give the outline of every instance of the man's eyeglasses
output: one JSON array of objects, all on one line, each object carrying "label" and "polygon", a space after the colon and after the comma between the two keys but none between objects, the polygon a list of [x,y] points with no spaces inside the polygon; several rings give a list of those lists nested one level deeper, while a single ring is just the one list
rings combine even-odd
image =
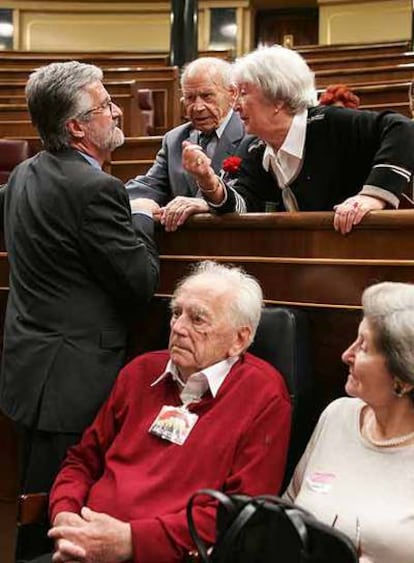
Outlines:
[{"label": "man's eyeglasses", "polygon": [[79,114],[79,117],[86,117],[94,113],[109,113],[113,115],[114,102],[109,98],[110,99],[105,100],[101,105],[95,106],[88,110]]}]

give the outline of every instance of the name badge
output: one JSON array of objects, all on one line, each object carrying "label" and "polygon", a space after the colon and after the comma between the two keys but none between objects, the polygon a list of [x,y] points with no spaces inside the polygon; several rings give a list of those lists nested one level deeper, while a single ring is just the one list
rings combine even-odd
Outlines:
[{"label": "name badge", "polygon": [[169,441],[178,445],[182,445],[185,441],[199,418],[197,414],[189,412],[184,406],[178,407],[164,405],[150,427],[149,432],[161,438]]},{"label": "name badge", "polygon": [[330,491],[334,482],[336,478],[336,475],[332,473],[322,472],[317,471],[308,476],[306,480],[307,484],[312,491],[325,494]]}]

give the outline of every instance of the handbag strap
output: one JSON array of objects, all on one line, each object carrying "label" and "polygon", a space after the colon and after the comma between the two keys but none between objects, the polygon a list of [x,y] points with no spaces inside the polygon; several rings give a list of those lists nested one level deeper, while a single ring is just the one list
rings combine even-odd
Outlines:
[{"label": "handbag strap", "polygon": [[285,514],[288,518],[296,532],[301,542],[301,561],[305,562],[311,560],[309,537],[307,527],[302,515],[307,512],[292,503],[274,495],[261,495],[255,499],[271,503],[283,508]]},{"label": "handbag strap", "polygon": [[196,498],[201,495],[205,495],[213,498],[219,502],[230,514],[235,513],[236,509],[235,505],[229,497],[220,491],[205,488],[207,489],[201,489],[195,492],[190,498],[187,504],[186,510],[189,532],[199,554],[202,563],[209,563],[209,558],[206,545],[200,537],[196,528],[193,516],[193,507]]},{"label": "handbag strap", "polygon": [[297,533],[300,539],[301,543],[301,561],[305,562],[307,561],[311,561],[311,554],[309,548],[309,537],[307,528],[302,516],[302,512],[296,508],[288,509],[285,512]]},{"label": "handbag strap", "polygon": [[248,500],[231,524],[228,529],[223,531],[216,543],[213,552],[213,559],[216,563],[229,561],[228,556],[231,552],[235,540],[240,532],[257,511],[258,507],[254,502],[254,500]]}]

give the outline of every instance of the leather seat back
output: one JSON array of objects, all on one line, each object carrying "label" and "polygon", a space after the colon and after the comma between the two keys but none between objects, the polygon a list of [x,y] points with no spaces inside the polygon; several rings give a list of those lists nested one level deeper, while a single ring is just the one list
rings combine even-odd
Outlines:
[{"label": "leather seat back", "polygon": [[284,377],[291,396],[293,409],[292,428],[285,479],[285,486],[289,482],[291,475],[305,448],[314,426],[318,415],[314,407],[314,385],[312,373],[312,367],[309,324],[306,312],[298,309],[274,306],[264,308],[254,342],[249,351],[272,364]]},{"label": "leather seat back", "polygon": [[29,157],[29,146],[27,141],[22,139],[0,139],[0,184],[6,183],[9,175],[15,166],[24,160]]}]

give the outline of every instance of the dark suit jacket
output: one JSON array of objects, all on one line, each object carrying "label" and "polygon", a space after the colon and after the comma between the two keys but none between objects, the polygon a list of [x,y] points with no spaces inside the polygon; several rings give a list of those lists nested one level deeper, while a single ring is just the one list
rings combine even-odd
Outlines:
[{"label": "dark suit jacket", "polygon": [[[198,136],[190,122],[172,129],[164,136],[161,149],[158,153],[154,164],[145,175],[141,175],[128,181],[126,185],[130,199],[141,197],[151,198],[162,206],[177,196],[201,196],[194,179],[182,168],[182,141],[187,140],[198,143]],[[244,136],[244,127],[237,112],[234,112],[218,141],[212,161],[212,167],[218,174],[224,159],[235,154],[237,148]]]},{"label": "dark suit jacket", "polygon": [[2,197],[4,228],[10,267],[10,291],[7,306],[0,387],[0,408],[13,419],[26,425],[53,432],[81,432],[92,420],[98,408],[106,398],[123,363],[126,343],[127,310],[137,316],[153,294],[159,276],[159,261],[153,238],[153,221],[142,214],[132,217],[126,191],[121,181],[90,165],[80,153],[71,149],[55,154],[42,152],[19,165],[10,177]]},{"label": "dark suit jacket", "polygon": [[[403,116],[393,112],[379,113],[326,106],[309,108],[303,164],[299,174],[290,187],[295,194],[301,211],[331,211],[333,206],[358,193],[364,185],[372,185],[398,197],[410,182],[411,175],[414,168],[414,123]],[[284,211],[280,188],[272,174],[264,170],[262,163],[265,146],[258,138],[248,135],[240,145],[238,153],[242,160],[237,179],[227,190],[227,199],[222,205],[212,207],[217,213],[238,211],[261,212],[265,210],[266,202],[272,202],[275,210]]]}]

